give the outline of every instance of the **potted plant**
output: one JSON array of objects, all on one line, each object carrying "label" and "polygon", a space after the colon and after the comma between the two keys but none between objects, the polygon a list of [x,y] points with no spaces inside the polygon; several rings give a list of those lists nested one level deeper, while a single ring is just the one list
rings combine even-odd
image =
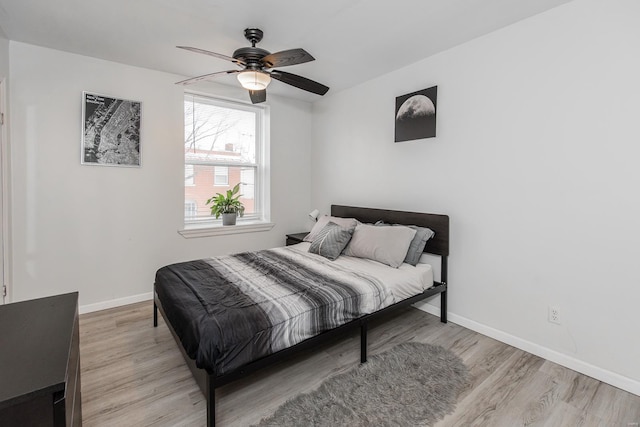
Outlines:
[{"label": "potted plant", "polygon": [[227,190],[225,194],[218,193],[206,201],[206,205],[211,204],[211,215],[215,215],[216,220],[222,215],[223,225],[235,225],[238,213],[242,217],[245,209],[243,205],[238,199],[242,196],[239,194],[240,188],[240,182],[233,187],[233,189]]}]

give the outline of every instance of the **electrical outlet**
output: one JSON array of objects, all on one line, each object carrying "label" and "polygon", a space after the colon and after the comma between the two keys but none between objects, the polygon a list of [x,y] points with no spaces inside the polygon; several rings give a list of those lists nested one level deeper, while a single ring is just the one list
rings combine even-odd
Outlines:
[{"label": "electrical outlet", "polygon": [[549,322],[557,324],[561,324],[561,317],[559,308],[555,306],[549,306],[548,309],[548,320]]}]

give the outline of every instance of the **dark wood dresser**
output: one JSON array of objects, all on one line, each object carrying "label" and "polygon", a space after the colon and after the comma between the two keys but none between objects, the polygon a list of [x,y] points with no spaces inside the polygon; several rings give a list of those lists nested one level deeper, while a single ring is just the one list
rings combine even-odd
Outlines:
[{"label": "dark wood dresser", "polygon": [[0,307],[0,427],[24,426],[57,426],[82,426],[78,310],[78,292],[27,301],[9,304]]}]

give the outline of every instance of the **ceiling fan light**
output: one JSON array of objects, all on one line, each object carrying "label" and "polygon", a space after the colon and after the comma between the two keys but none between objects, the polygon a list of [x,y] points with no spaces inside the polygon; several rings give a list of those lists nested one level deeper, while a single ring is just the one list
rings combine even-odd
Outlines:
[{"label": "ceiling fan light", "polygon": [[271,78],[267,73],[256,71],[244,71],[237,74],[237,78],[243,88],[250,90],[264,90],[270,84]]}]

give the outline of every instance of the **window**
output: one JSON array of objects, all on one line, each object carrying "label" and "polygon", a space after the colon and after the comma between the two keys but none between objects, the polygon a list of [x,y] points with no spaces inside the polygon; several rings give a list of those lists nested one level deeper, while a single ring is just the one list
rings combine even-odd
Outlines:
[{"label": "window", "polygon": [[[214,186],[229,186],[229,174],[228,167],[222,166],[214,166]],[[245,194],[244,192],[241,194]]]},{"label": "window", "polygon": [[267,107],[234,102],[193,94],[184,94],[185,134],[185,225],[209,223],[214,226],[218,224],[210,214],[210,207],[206,205],[206,201],[217,193],[223,193],[241,183],[241,201],[245,207],[244,218],[239,218],[238,224],[256,222],[269,222],[268,204],[267,143]]},{"label": "window", "polygon": [[190,201],[185,201],[185,220],[188,219],[192,219],[196,216],[197,212],[197,206],[195,201],[189,200]]},{"label": "window", "polygon": [[251,194],[255,194],[254,185],[254,175],[252,170],[247,169],[241,171],[241,193],[246,195],[247,198],[252,198]]},{"label": "window", "polygon": [[186,164],[185,165],[185,186],[191,186],[195,185],[194,182],[194,165]]}]

